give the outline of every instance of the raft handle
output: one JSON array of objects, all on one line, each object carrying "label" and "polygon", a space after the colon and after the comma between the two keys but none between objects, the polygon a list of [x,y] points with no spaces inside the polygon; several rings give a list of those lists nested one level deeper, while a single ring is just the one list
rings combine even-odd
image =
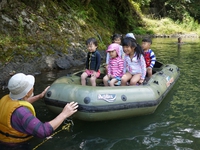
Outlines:
[{"label": "raft handle", "polygon": [[164,72],[163,71],[159,71],[159,75],[163,75]]},{"label": "raft handle", "polygon": [[170,68],[169,71],[173,72],[173,68]]},{"label": "raft handle", "polygon": [[160,92],[157,90],[158,95],[160,95]]},{"label": "raft handle", "polygon": [[50,97],[52,93],[53,92],[49,91],[47,93],[47,97]]},{"label": "raft handle", "polygon": [[127,99],[128,98],[124,95],[121,96],[122,101],[126,101]]},{"label": "raft handle", "polygon": [[84,99],[84,103],[87,104],[89,104],[91,101],[90,97],[85,97]]},{"label": "raft handle", "polygon": [[154,83],[158,85],[159,85],[159,82],[154,80],[153,84]]}]

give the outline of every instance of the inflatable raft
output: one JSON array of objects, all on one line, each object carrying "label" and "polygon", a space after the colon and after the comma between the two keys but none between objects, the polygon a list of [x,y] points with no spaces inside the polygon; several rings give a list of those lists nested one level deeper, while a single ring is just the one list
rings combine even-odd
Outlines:
[{"label": "inflatable raft", "polygon": [[[48,90],[45,95],[45,103],[50,110],[55,113],[60,113],[66,104],[72,101],[78,102],[79,105],[78,110],[72,117],[76,119],[87,121],[96,121],[118,119],[125,118],[142,115],[145,115],[153,113],[176,82],[180,74],[179,68],[175,65],[171,64],[163,65],[162,63],[156,62],[156,63],[153,69],[153,76],[147,81],[143,85],[133,86],[126,86],[104,87],[103,84],[102,79],[105,74],[102,74],[97,80],[97,84],[100,86],[93,87],[90,85],[84,86],[80,85],[80,76],[82,73],[82,71],[77,72],[69,76],[64,76],[59,78],[52,84]],[[105,72],[105,68],[101,66],[101,73]]]}]

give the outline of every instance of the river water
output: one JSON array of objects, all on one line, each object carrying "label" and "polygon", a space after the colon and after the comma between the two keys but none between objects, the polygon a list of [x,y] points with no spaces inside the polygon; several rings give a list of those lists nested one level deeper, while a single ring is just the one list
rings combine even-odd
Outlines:
[{"label": "river water", "polygon": [[[173,38],[155,38],[151,47],[154,51],[157,57],[157,60],[165,64],[176,64],[180,69],[181,76],[175,85],[162,102],[153,114],[149,115],[120,120],[95,122],[88,122],[76,120],[73,120],[74,124],[72,132],[64,131],[64,130],[56,134],[53,138],[48,140],[40,146],[37,146],[44,141],[41,139],[34,138],[29,141],[24,148],[22,146],[14,149],[31,149],[36,148],[39,150],[47,149],[52,150],[110,150],[142,150],[146,149],[159,150],[195,150],[199,149],[200,145],[200,94],[199,90],[200,78],[200,62],[199,64],[200,56],[200,39],[183,39],[184,44],[180,45],[176,45],[177,39]],[[66,71],[46,72],[36,76],[35,94],[37,94],[59,77],[66,75],[77,70],[77,68]],[[56,116],[46,108],[43,99],[34,104],[38,118],[44,122],[52,119]],[[0,91],[0,97],[9,92],[5,90],[6,91]],[[60,131],[61,126],[57,131]]]}]

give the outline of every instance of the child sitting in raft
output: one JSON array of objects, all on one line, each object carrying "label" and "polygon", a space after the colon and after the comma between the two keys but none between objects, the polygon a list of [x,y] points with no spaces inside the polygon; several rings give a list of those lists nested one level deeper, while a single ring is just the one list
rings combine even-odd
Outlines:
[{"label": "child sitting in raft", "polygon": [[101,62],[101,56],[97,49],[98,45],[97,40],[94,38],[89,38],[86,42],[87,48],[89,52],[87,54],[86,64],[86,68],[85,72],[82,73],[81,78],[81,83],[82,85],[86,85],[86,78],[89,76],[91,76],[90,81],[92,86],[96,86],[96,80],[100,75],[100,70],[99,70]]},{"label": "child sitting in raft", "polygon": [[[126,37],[133,38],[131,39],[135,40],[136,43],[136,39],[133,33],[129,32],[131,33],[128,33],[124,36]],[[125,53],[123,49],[123,48],[122,46],[123,53],[122,51],[123,56],[122,54],[122,59],[124,59]],[[121,85],[121,81],[118,81],[114,84],[117,85]],[[108,52],[107,55],[109,56]],[[121,40],[120,43],[121,45]],[[121,52],[121,51],[120,50],[120,52]]]},{"label": "child sitting in raft", "polygon": [[121,78],[123,74],[123,62],[124,62],[120,55],[120,45],[116,43],[113,43],[109,45],[107,51],[106,51],[109,55],[110,59],[109,60],[108,67],[108,71],[106,76],[104,76],[103,81],[105,86],[108,86],[108,81],[110,86],[114,86],[117,81],[121,81]]},{"label": "child sitting in raft", "polygon": [[129,37],[134,39],[135,41],[136,39],[133,33],[128,33],[124,36],[127,37]]},{"label": "child sitting in raft", "polygon": [[[116,43],[119,44],[119,56],[123,59],[125,54],[124,54],[122,46],[120,45],[121,43],[122,35],[118,34],[113,34],[111,38],[112,42],[112,43]],[[107,52],[106,59],[106,65],[107,63],[106,70],[107,70],[110,58],[109,52],[108,54]]]},{"label": "child sitting in raft", "polygon": [[130,79],[130,85],[136,85],[138,82],[139,84],[143,83],[144,80],[146,75],[146,65],[143,53],[143,51],[139,44],[136,43],[136,40],[130,37],[125,37],[122,41],[122,43],[123,49],[126,55],[125,54],[124,63],[124,69],[123,69],[124,74],[121,79],[121,86],[123,86],[127,85],[127,83]]},{"label": "child sitting in raft", "polygon": [[150,78],[152,75],[152,69],[154,66],[156,61],[156,57],[154,53],[151,49],[150,47],[152,43],[151,39],[147,38],[144,38],[142,41],[142,48],[144,52],[144,56],[146,64],[147,72],[148,77]]},{"label": "child sitting in raft", "polygon": [[[136,39],[133,33],[128,33],[124,36],[127,37],[132,38],[136,43]],[[124,50],[123,48],[123,50],[126,55],[126,52]]]}]

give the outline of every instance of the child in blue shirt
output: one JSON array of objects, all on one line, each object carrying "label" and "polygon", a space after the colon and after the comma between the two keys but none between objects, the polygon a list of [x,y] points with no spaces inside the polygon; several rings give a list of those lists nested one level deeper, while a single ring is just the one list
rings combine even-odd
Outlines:
[{"label": "child in blue shirt", "polygon": [[150,78],[152,75],[152,69],[154,66],[156,61],[156,57],[154,53],[150,48],[150,47],[152,43],[151,39],[147,38],[144,38],[142,41],[142,48],[144,52],[144,56],[146,64],[147,72],[148,77]]},{"label": "child in blue shirt", "polygon": [[96,86],[96,80],[100,75],[100,70],[99,70],[101,62],[101,56],[97,49],[98,45],[97,40],[94,38],[89,38],[86,42],[87,48],[88,50],[86,62],[86,68],[85,72],[82,73],[81,78],[81,83],[82,85],[86,85],[86,81],[85,79],[89,76],[91,76],[90,81],[92,86]]}]

